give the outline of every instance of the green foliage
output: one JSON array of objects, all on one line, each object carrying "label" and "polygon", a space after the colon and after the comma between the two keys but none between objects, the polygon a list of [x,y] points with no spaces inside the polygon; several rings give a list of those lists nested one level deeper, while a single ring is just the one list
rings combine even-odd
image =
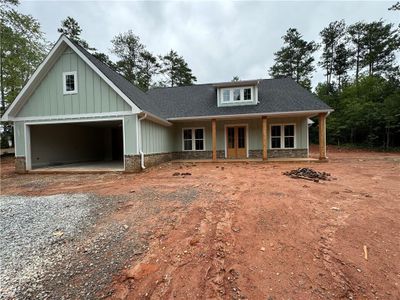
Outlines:
[{"label": "green foliage", "polygon": [[173,87],[174,86],[191,85],[198,79],[192,74],[192,70],[188,66],[188,65],[182,56],[179,56],[177,52],[172,50],[165,55],[160,57],[161,65],[161,73],[166,78],[160,82],[160,85]]},{"label": "green foliage", "polygon": [[331,90],[324,84],[318,85],[316,92],[319,97],[336,110],[328,117],[327,125],[327,130],[328,142],[334,144],[351,143],[367,145],[371,147],[388,147],[400,146],[400,82],[386,79],[380,76],[365,76],[360,78],[358,83],[354,82],[348,85],[341,90]]},{"label": "green foliage", "polygon": [[305,41],[300,33],[294,28],[289,28],[286,33],[282,38],[284,41],[284,46],[278,51],[274,55],[275,64],[271,67],[269,72],[271,76],[275,78],[284,77],[291,77],[304,87],[310,90],[311,88],[311,75],[315,69],[313,64],[314,60],[313,54],[318,48],[317,44],[313,41],[309,42]]},{"label": "green foliage", "polygon": [[41,31],[39,22],[31,16],[22,14],[16,11],[15,8],[19,1],[6,1],[2,0],[0,8],[0,37],[1,41],[0,46],[0,80],[1,114],[3,114],[7,105],[13,101],[27,80],[32,75],[36,68],[44,58],[45,54],[49,50],[49,45]]}]

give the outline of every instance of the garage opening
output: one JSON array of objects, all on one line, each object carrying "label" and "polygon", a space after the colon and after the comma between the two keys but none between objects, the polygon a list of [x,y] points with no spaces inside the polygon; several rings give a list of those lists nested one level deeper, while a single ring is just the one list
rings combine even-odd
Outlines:
[{"label": "garage opening", "polygon": [[123,132],[121,119],[113,121],[108,121],[54,124],[29,125],[30,138],[31,166],[33,170],[38,169],[75,171],[120,171],[124,169],[123,154]]}]

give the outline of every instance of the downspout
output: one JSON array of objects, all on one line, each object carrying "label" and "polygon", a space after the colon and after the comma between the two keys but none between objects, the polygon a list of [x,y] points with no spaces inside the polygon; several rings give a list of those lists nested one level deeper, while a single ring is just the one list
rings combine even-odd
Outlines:
[{"label": "downspout", "polygon": [[138,119],[139,121],[139,151],[141,162],[141,169],[144,170],[146,168],[144,162],[144,154],[142,150],[142,140],[141,121],[147,118],[147,114],[146,112],[143,116]]}]

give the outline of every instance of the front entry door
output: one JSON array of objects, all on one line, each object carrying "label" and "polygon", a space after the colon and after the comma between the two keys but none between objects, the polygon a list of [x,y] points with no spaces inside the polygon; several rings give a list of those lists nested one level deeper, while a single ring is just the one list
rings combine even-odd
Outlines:
[{"label": "front entry door", "polygon": [[228,127],[226,128],[227,146],[227,158],[234,158],[238,159],[247,157],[246,140],[246,127],[244,126],[231,126],[233,127]]}]

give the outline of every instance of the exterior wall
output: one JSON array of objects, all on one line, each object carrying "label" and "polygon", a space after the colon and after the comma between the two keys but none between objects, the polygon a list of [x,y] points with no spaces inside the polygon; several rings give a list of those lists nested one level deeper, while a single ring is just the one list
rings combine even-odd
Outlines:
[{"label": "exterior wall", "polygon": [[[109,112],[130,111],[132,110],[129,104],[125,101],[98,75],[71,49],[67,48],[47,74],[26,103],[19,112],[17,117],[51,116],[62,115],[68,115]],[[77,71],[77,77],[78,87],[77,94],[63,95],[63,72]]]},{"label": "exterior wall", "polygon": [[167,153],[175,151],[174,145],[175,143],[173,131],[173,127],[166,127],[145,119],[141,121],[141,134],[142,150],[144,154],[148,154]]},{"label": "exterior wall", "polygon": [[24,128],[25,122],[19,121],[18,122],[14,122],[14,138],[15,152],[15,156],[18,157],[25,157],[25,130]]},{"label": "exterior wall", "polygon": [[124,116],[123,120],[124,122],[124,130],[123,134],[124,140],[124,154],[127,155],[136,155],[139,153],[138,146],[138,133],[137,129],[138,125],[138,119],[137,115],[130,115],[128,116]]},{"label": "exterior wall", "polygon": [[[178,152],[182,151],[188,154],[182,154],[182,157],[199,157],[204,158],[208,154],[199,154],[202,152],[212,151],[212,142],[211,121],[195,121],[193,122],[178,122],[174,124],[174,151]],[[248,125],[248,135],[247,139],[248,143],[249,157],[258,157],[251,154],[253,151],[262,150],[262,122],[260,117],[256,119],[219,120],[217,120],[217,151],[225,152],[226,143],[225,130],[225,126],[230,125]],[[300,117],[298,118],[268,118],[268,148],[271,155],[275,155],[275,157],[283,157],[284,153],[290,153],[285,149],[270,149],[270,140],[271,136],[270,127],[271,124],[296,124],[296,149],[308,149],[308,126],[306,117]],[[183,151],[182,144],[182,128],[192,128],[194,127],[201,127],[205,128],[205,151]],[[282,156],[277,154],[280,150]],[[292,153],[296,153],[296,151],[292,151]]]}]

